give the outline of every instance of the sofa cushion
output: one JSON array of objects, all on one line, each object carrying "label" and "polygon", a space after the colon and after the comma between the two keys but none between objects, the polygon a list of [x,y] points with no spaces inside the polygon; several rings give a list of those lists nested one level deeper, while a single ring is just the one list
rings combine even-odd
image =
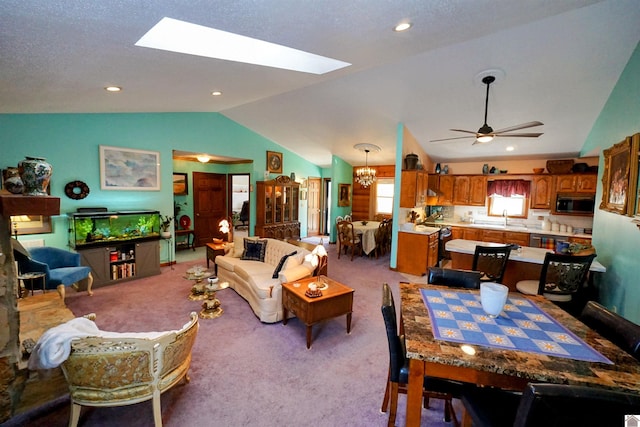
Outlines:
[{"label": "sofa cushion", "polygon": [[264,262],[264,259],[267,246],[267,240],[258,240],[244,239],[244,251],[241,260],[248,260],[255,261]]},{"label": "sofa cushion", "polygon": [[236,258],[241,258],[244,251],[244,239],[258,240],[258,236],[244,237],[242,235],[234,236],[234,242],[229,244],[230,248],[228,252],[231,255]]},{"label": "sofa cushion", "polygon": [[290,256],[288,257],[282,269],[283,270],[284,270],[295,267],[302,264],[303,258],[304,260],[303,254],[299,253],[294,254],[296,255]]},{"label": "sofa cushion", "polygon": [[281,257],[281,258],[278,264],[273,273],[272,278],[276,279],[277,278],[279,273],[282,269],[285,263],[290,256],[295,255],[298,251],[294,251],[292,252]]},{"label": "sofa cushion", "polygon": [[279,275],[279,279],[281,283],[292,282],[304,278],[312,276],[314,270],[307,267],[303,265],[297,265],[297,266],[280,271]]}]

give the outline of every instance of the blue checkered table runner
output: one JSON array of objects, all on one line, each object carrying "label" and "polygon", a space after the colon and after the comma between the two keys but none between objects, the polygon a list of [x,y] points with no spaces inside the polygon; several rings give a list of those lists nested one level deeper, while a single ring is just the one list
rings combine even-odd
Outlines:
[{"label": "blue checkered table runner", "polygon": [[537,353],[592,362],[614,364],[567,329],[529,300],[522,298],[509,296],[503,311],[499,317],[494,319],[485,314],[481,306],[479,293],[468,293],[449,290],[421,289],[421,293],[430,317],[435,338],[440,340]]}]

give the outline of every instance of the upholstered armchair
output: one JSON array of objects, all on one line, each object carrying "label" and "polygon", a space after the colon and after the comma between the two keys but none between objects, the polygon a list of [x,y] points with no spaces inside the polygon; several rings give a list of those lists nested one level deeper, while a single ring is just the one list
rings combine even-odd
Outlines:
[{"label": "upholstered armchair", "polygon": [[155,427],[162,427],[161,394],[183,380],[189,381],[188,372],[190,367],[192,350],[198,330],[198,315],[193,311],[188,322],[180,330],[161,333],[100,333],[104,336],[92,336],[71,340],[71,350],[68,358],[61,366],[68,383],[71,401],[71,409],[69,426],[73,427],[77,426],[82,406],[106,407],[121,406],[152,400]]},{"label": "upholstered armchair", "polygon": [[65,287],[73,284],[82,280],[87,280],[87,293],[92,296],[92,288],[93,280],[90,267],[80,265],[80,254],[52,247],[35,247],[27,251],[17,239],[11,239],[16,261],[18,262],[19,274],[38,272],[45,274],[45,289],[56,289],[64,301],[65,295]]}]

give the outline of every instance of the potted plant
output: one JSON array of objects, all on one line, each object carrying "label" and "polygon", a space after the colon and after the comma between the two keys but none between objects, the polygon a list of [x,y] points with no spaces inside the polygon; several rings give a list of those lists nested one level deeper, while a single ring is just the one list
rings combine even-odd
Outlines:
[{"label": "potted plant", "polygon": [[171,236],[170,229],[171,223],[174,218],[174,217],[160,215],[160,219],[161,237],[166,238],[170,238]]}]

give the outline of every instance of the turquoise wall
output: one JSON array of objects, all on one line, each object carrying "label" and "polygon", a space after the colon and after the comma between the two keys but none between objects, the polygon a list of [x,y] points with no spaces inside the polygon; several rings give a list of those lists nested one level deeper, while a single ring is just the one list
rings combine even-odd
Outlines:
[{"label": "turquoise wall", "polygon": [[[593,243],[597,251],[598,261],[608,268],[604,275],[597,275],[596,281],[600,294],[599,298],[603,304],[636,323],[640,323],[640,267],[638,251],[640,244],[640,230],[631,222],[631,218],[596,209],[593,224]],[[640,43],[635,50],[587,138],[582,150],[583,154],[599,148],[603,150],[623,140],[627,136],[640,132]],[[603,156],[600,155],[599,182],[596,197],[598,205],[602,195]]]},{"label": "turquoise wall", "polygon": [[[47,246],[67,247],[67,224],[66,213],[75,211],[79,207],[105,206],[111,210],[153,209],[165,214],[173,214],[172,175],[173,171],[172,150],[208,153],[254,160],[247,168],[251,175],[250,182],[254,189],[256,180],[263,180],[266,167],[266,150],[283,152],[283,174],[288,175],[294,171],[299,179],[308,176],[319,176],[321,168],[218,113],[136,113],[132,114],[8,114],[0,115],[0,145],[2,149],[0,168],[14,166],[26,156],[45,157],[53,166],[50,194],[61,198],[61,215],[53,218],[54,233],[20,237],[22,241],[41,237]],[[126,191],[100,190],[99,145],[158,151],[160,156],[161,191]],[[64,195],[64,185],[73,180],[83,180],[90,188],[90,195],[82,200],[72,200]],[[255,224],[255,197],[251,195],[251,224]],[[163,248],[162,261],[168,260],[168,253]],[[242,166],[235,165],[232,172],[237,171]]]},{"label": "turquoise wall", "polygon": [[[338,184],[348,184],[352,185],[353,179],[353,166],[336,156],[332,156],[331,181],[331,192],[333,196],[331,201],[330,216],[329,220],[331,225],[330,230],[330,242],[335,244],[337,237],[337,231],[335,226],[336,222],[336,217],[351,214],[352,210],[352,206],[342,207],[337,207],[338,200],[339,188]],[[352,201],[352,193],[350,199]],[[354,190],[351,187],[351,192]]]}]

